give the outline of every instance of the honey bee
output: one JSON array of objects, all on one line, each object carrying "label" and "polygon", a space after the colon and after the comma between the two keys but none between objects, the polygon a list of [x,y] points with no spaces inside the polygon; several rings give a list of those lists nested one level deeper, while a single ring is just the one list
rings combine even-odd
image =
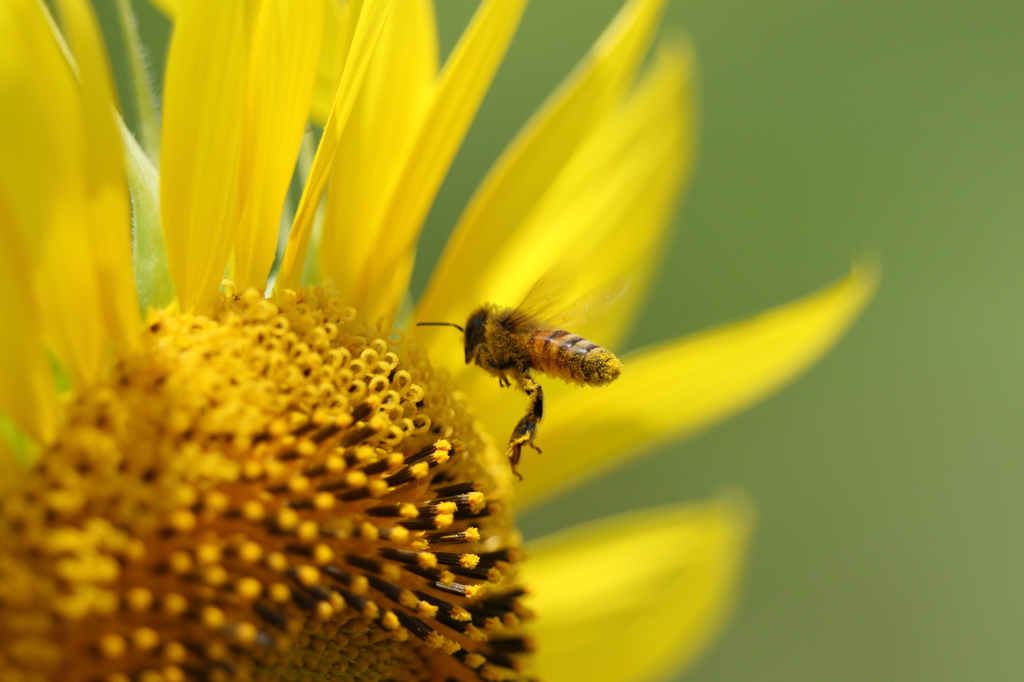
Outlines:
[{"label": "honey bee", "polygon": [[544,396],[542,386],[530,375],[533,370],[577,385],[604,386],[621,376],[622,364],[613,353],[579,335],[567,331],[562,327],[579,325],[602,314],[628,288],[628,279],[619,280],[599,293],[587,297],[558,312],[557,304],[572,279],[565,266],[556,266],[539,279],[516,309],[485,303],[470,315],[464,328],[453,323],[423,322],[417,326],[452,326],[464,333],[465,364],[473,363],[497,378],[501,386],[508,387],[514,382],[529,398],[526,412],[513,429],[506,451],[514,474],[522,480],[517,468],[523,446],[528,445],[540,453],[534,441],[537,429],[544,415]]}]

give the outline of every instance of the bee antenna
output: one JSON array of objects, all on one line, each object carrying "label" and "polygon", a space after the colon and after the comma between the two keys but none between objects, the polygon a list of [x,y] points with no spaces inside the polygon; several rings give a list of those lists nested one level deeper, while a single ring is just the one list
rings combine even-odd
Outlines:
[{"label": "bee antenna", "polygon": [[461,332],[465,333],[465,330],[460,326],[452,323],[440,322],[420,322],[415,326],[449,326],[453,327],[457,329]]}]

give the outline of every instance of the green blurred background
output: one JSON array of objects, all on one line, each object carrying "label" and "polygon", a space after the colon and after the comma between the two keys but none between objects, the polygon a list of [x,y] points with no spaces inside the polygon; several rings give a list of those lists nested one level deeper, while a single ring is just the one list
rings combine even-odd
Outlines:
[{"label": "green blurred background", "polygon": [[[884,278],[878,297],[834,353],[780,394],[695,440],[663,448],[524,517],[528,538],[579,521],[645,506],[710,496],[727,484],[741,485],[755,498],[760,514],[739,609],[727,632],[683,678],[691,682],[738,680],[809,682],[1024,680],[1024,71],[1024,3],[1014,0],[821,3],[808,0],[674,0],[666,24],[691,36],[699,62],[701,133],[697,173],[676,219],[675,236],[664,270],[629,345],[634,348],[748,315],[810,292],[845,273],[852,255],[874,253],[883,260]],[[482,175],[514,133],[579,58],[617,10],[621,0],[535,0],[434,207],[424,235],[414,285],[420,292],[449,231]],[[443,48],[449,50],[477,3],[473,0],[439,0]],[[159,65],[168,26],[150,6],[138,3],[146,41]],[[111,30],[112,0],[96,0]]]}]

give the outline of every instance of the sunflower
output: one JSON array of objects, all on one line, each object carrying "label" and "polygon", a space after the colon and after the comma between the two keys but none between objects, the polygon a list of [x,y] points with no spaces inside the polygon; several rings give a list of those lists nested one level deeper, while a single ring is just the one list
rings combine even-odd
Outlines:
[{"label": "sunflower", "polygon": [[[743,496],[637,512],[570,529],[522,548],[514,513],[659,443],[706,427],[771,392],[818,357],[841,334],[872,292],[873,274],[862,267],[821,291],[748,320],[625,355],[623,378],[600,390],[550,387],[541,456],[524,457],[521,483],[512,479],[502,440],[522,408],[522,397],[463,361],[450,329],[413,333],[412,320],[461,321],[481,301],[514,304],[544,272],[568,259],[587,263],[569,298],[626,275],[634,286],[587,334],[613,349],[620,344],[651,282],[679,189],[688,175],[693,143],[691,59],[685,43],[667,40],[643,66],[664,2],[631,0],[500,158],[464,212],[424,296],[411,311],[404,305],[420,226],[518,25],[525,0],[484,0],[442,67],[431,0],[163,0],[173,20],[160,124],[145,82],[128,2],[119,1],[136,77],[141,145],[121,123],[98,24],[86,0],[57,0],[58,23],[39,0],[1,0],[0,16],[0,288],[5,294],[0,354],[0,681],[149,682],[188,680],[642,680],[691,658],[710,640],[729,610],[751,522]],[[293,210],[286,195],[295,174],[305,183]],[[292,222],[279,254],[281,210]]]}]

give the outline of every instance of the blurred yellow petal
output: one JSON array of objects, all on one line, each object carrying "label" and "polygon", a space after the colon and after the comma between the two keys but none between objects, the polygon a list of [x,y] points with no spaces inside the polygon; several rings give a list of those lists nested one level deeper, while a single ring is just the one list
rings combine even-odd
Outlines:
[{"label": "blurred yellow petal", "polygon": [[55,434],[60,406],[35,307],[26,251],[16,230],[12,229],[13,222],[3,190],[0,186],[0,291],[5,292],[6,301],[0,316],[0,326],[4,331],[0,336],[0,412],[10,417],[19,428],[41,442],[49,442]]},{"label": "blurred yellow petal", "polygon": [[256,22],[249,66],[239,183],[240,217],[236,230],[234,283],[241,288],[254,287],[263,291],[275,255],[283,202],[294,170],[295,162],[305,129],[323,29],[323,0],[264,0]]},{"label": "blurred yellow petal", "polygon": [[77,63],[81,84],[88,172],[84,173],[89,211],[87,233],[91,245],[92,269],[98,281],[98,307],[108,334],[121,348],[132,349],[139,345],[138,333],[141,326],[132,261],[130,208],[124,164],[124,150],[115,117],[113,83],[99,26],[90,6],[85,0],[59,0],[64,29]]},{"label": "blurred yellow petal", "polygon": [[857,266],[845,278],[815,294],[747,319],[644,350],[625,358],[622,378],[604,388],[551,387],[547,401],[547,419],[537,439],[545,454],[527,453],[519,467],[524,479],[517,489],[517,505],[528,506],[559,490],[603,472],[666,440],[690,435],[740,411],[779,388],[813,363],[837,341],[873,293],[877,279],[875,268]]},{"label": "blurred yellow petal", "polygon": [[411,268],[405,265],[410,262],[420,230],[439,187],[469,127],[514,34],[526,4],[525,0],[484,0],[446,62],[439,79],[432,102],[409,152],[381,223],[385,229],[376,229],[377,242],[372,259],[367,259],[356,279],[360,288],[352,302],[368,320],[380,314],[394,312],[405,293]]},{"label": "blurred yellow petal", "polygon": [[246,0],[182,0],[179,5],[168,55],[165,83],[161,160],[160,206],[169,264],[179,304],[184,312],[207,309],[215,298],[227,264],[235,235],[229,222],[237,218],[235,197],[238,177],[249,42]]},{"label": "blurred yellow petal", "polygon": [[326,182],[355,101],[379,40],[392,5],[392,0],[367,0],[360,14],[347,56],[344,71],[336,92],[330,115],[307,178],[291,229],[276,283],[276,289],[296,289],[300,284],[314,220]]},{"label": "blurred yellow petal", "polygon": [[[470,311],[485,300],[515,305],[529,287],[553,263],[566,257],[566,253],[545,254],[532,247],[523,252],[522,242],[545,232],[545,226],[529,220],[539,203],[548,199],[550,189],[585,142],[598,146],[605,141],[594,134],[599,127],[606,130],[604,137],[615,134],[608,125],[649,45],[663,8],[664,0],[635,0],[625,5],[579,65],[534,116],[499,159],[461,217],[417,311],[417,319],[463,322]],[[432,359],[449,358],[451,367],[460,362],[461,348],[442,333],[431,337],[430,351]],[[498,270],[498,261],[506,262],[516,258],[515,268]],[[576,248],[591,243],[589,237],[575,244]],[[673,137],[664,144],[679,145]],[[523,229],[530,229],[530,236],[524,237]],[[688,118],[675,125],[689,124]],[[658,112],[663,118],[670,112]]]},{"label": "blurred yellow petal", "polygon": [[120,142],[113,127],[113,105],[107,69],[94,20],[84,7],[71,5],[68,19],[82,63],[82,86],[42,4],[27,0],[13,0],[0,7],[0,121],[6,141],[0,148],[0,191],[6,198],[9,219],[2,229],[14,232],[23,249],[43,337],[77,382],[92,382],[103,372],[113,340],[131,346],[129,330],[137,323],[128,249],[129,229]]},{"label": "blurred yellow petal", "polygon": [[173,20],[175,17],[180,4],[180,0],[149,0],[151,4],[158,8],[164,15]]},{"label": "blurred yellow petal", "polygon": [[331,282],[346,300],[355,300],[359,286],[358,279],[364,263],[371,261],[379,233],[372,226],[379,226],[396,182],[431,99],[438,68],[436,24],[431,0],[403,0],[390,13],[342,139],[328,185],[326,209],[320,252],[320,270],[325,281]]},{"label": "blurred yellow petal", "polygon": [[316,77],[310,109],[310,119],[318,126],[324,127],[330,114],[338,84],[341,78],[356,22],[362,2],[335,0],[324,0],[324,24]]},{"label": "blurred yellow petal", "polygon": [[752,520],[750,508],[743,500],[723,500],[697,505],[677,505],[629,513],[575,527],[526,545],[529,556],[520,573],[532,592],[528,605],[538,616],[531,624],[536,644],[534,671],[547,682],[645,682],[691,662],[716,635],[732,609]]}]

